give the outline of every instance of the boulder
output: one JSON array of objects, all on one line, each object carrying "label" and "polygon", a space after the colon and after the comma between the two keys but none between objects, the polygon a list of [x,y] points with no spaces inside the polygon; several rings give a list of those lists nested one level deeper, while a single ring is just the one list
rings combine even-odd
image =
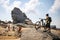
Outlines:
[{"label": "boulder", "polygon": [[25,24],[32,25],[33,25],[32,21],[28,18],[26,19],[25,20]]},{"label": "boulder", "polygon": [[26,17],[25,13],[22,12],[19,8],[15,7],[11,12],[12,17],[13,21],[13,23],[24,23],[25,19],[27,19],[27,15]]}]

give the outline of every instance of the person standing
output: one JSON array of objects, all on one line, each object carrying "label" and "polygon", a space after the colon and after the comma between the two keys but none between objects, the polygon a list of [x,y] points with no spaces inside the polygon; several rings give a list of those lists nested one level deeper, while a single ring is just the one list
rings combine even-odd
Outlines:
[{"label": "person standing", "polygon": [[46,25],[44,29],[45,29],[45,32],[48,28],[48,32],[52,32],[51,31],[50,25],[52,21],[51,17],[49,17],[49,14],[46,14],[46,20],[45,18],[46,24]]}]

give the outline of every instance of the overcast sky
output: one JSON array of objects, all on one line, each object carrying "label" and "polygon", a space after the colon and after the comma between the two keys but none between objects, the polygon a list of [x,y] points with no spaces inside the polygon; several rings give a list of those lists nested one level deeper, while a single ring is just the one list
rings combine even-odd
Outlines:
[{"label": "overcast sky", "polygon": [[31,22],[35,22],[34,23],[40,19],[38,18],[45,18],[45,14],[49,13],[49,14],[52,18],[52,24],[58,26],[56,27],[60,28],[60,17],[59,19],[60,15],[60,0],[0,0],[0,20],[5,20],[3,21],[8,20],[8,21],[11,20],[12,22],[11,14],[11,10],[15,7],[21,8],[19,9],[23,11],[21,12],[24,12],[27,16],[29,18],[33,21]]}]

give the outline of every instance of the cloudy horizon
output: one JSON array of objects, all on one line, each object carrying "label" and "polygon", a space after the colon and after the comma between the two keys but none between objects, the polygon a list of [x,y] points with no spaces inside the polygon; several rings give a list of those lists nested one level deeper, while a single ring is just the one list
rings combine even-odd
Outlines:
[{"label": "cloudy horizon", "polygon": [[59,19],[60,15],[59,12],[60,14],[60,0],[0,0],[0,20],[5,20],[3,21],[8,20],[8,21],[11,20],[12,21],[11,15],[11,11],[12,11],[14,7],[17,7],[23,12],[27,15],[27,17],[31,19],[33,23],[34,23],[40,19],[38,18],[45,18],[45,14],[48,13],[49,13],[49,14],[52,18],[52,24],[57,26],[57,28],[60,28],[60,22],[59,24],[60,20],[60,17]]}]

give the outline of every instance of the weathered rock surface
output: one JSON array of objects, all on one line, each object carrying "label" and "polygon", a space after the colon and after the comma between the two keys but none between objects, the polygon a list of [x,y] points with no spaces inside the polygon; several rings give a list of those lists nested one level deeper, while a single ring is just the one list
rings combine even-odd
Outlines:
[{"label": "weathered rock surface", "polygon": [[20,25],[24,27],[25,28],[35,28],[35,26],[34,25],[30,25],[23,23],[19,23],[15,24],[15,26],[18,25]]},{"label": "weathered rock surface", "polygon": [[32,25],[33,24],[31,20],[28,18],[25,20],[25,24]]},{"label": "weathered rock surface", "polygon": [[13,23],[22,23],[26,20],[24,19],[27,19],[27,15],[26,17],[25,13],[23,13],[20,9],[15,7],[12,11],[11,13],[13,21]]},{"label": "weathered rock surface", "polygon": [[23,31],[22,32],[21,40],[52,40],[52,37],[49,35],[45,33],[39,32],[38,32],[33,28],[29,28]]}]

